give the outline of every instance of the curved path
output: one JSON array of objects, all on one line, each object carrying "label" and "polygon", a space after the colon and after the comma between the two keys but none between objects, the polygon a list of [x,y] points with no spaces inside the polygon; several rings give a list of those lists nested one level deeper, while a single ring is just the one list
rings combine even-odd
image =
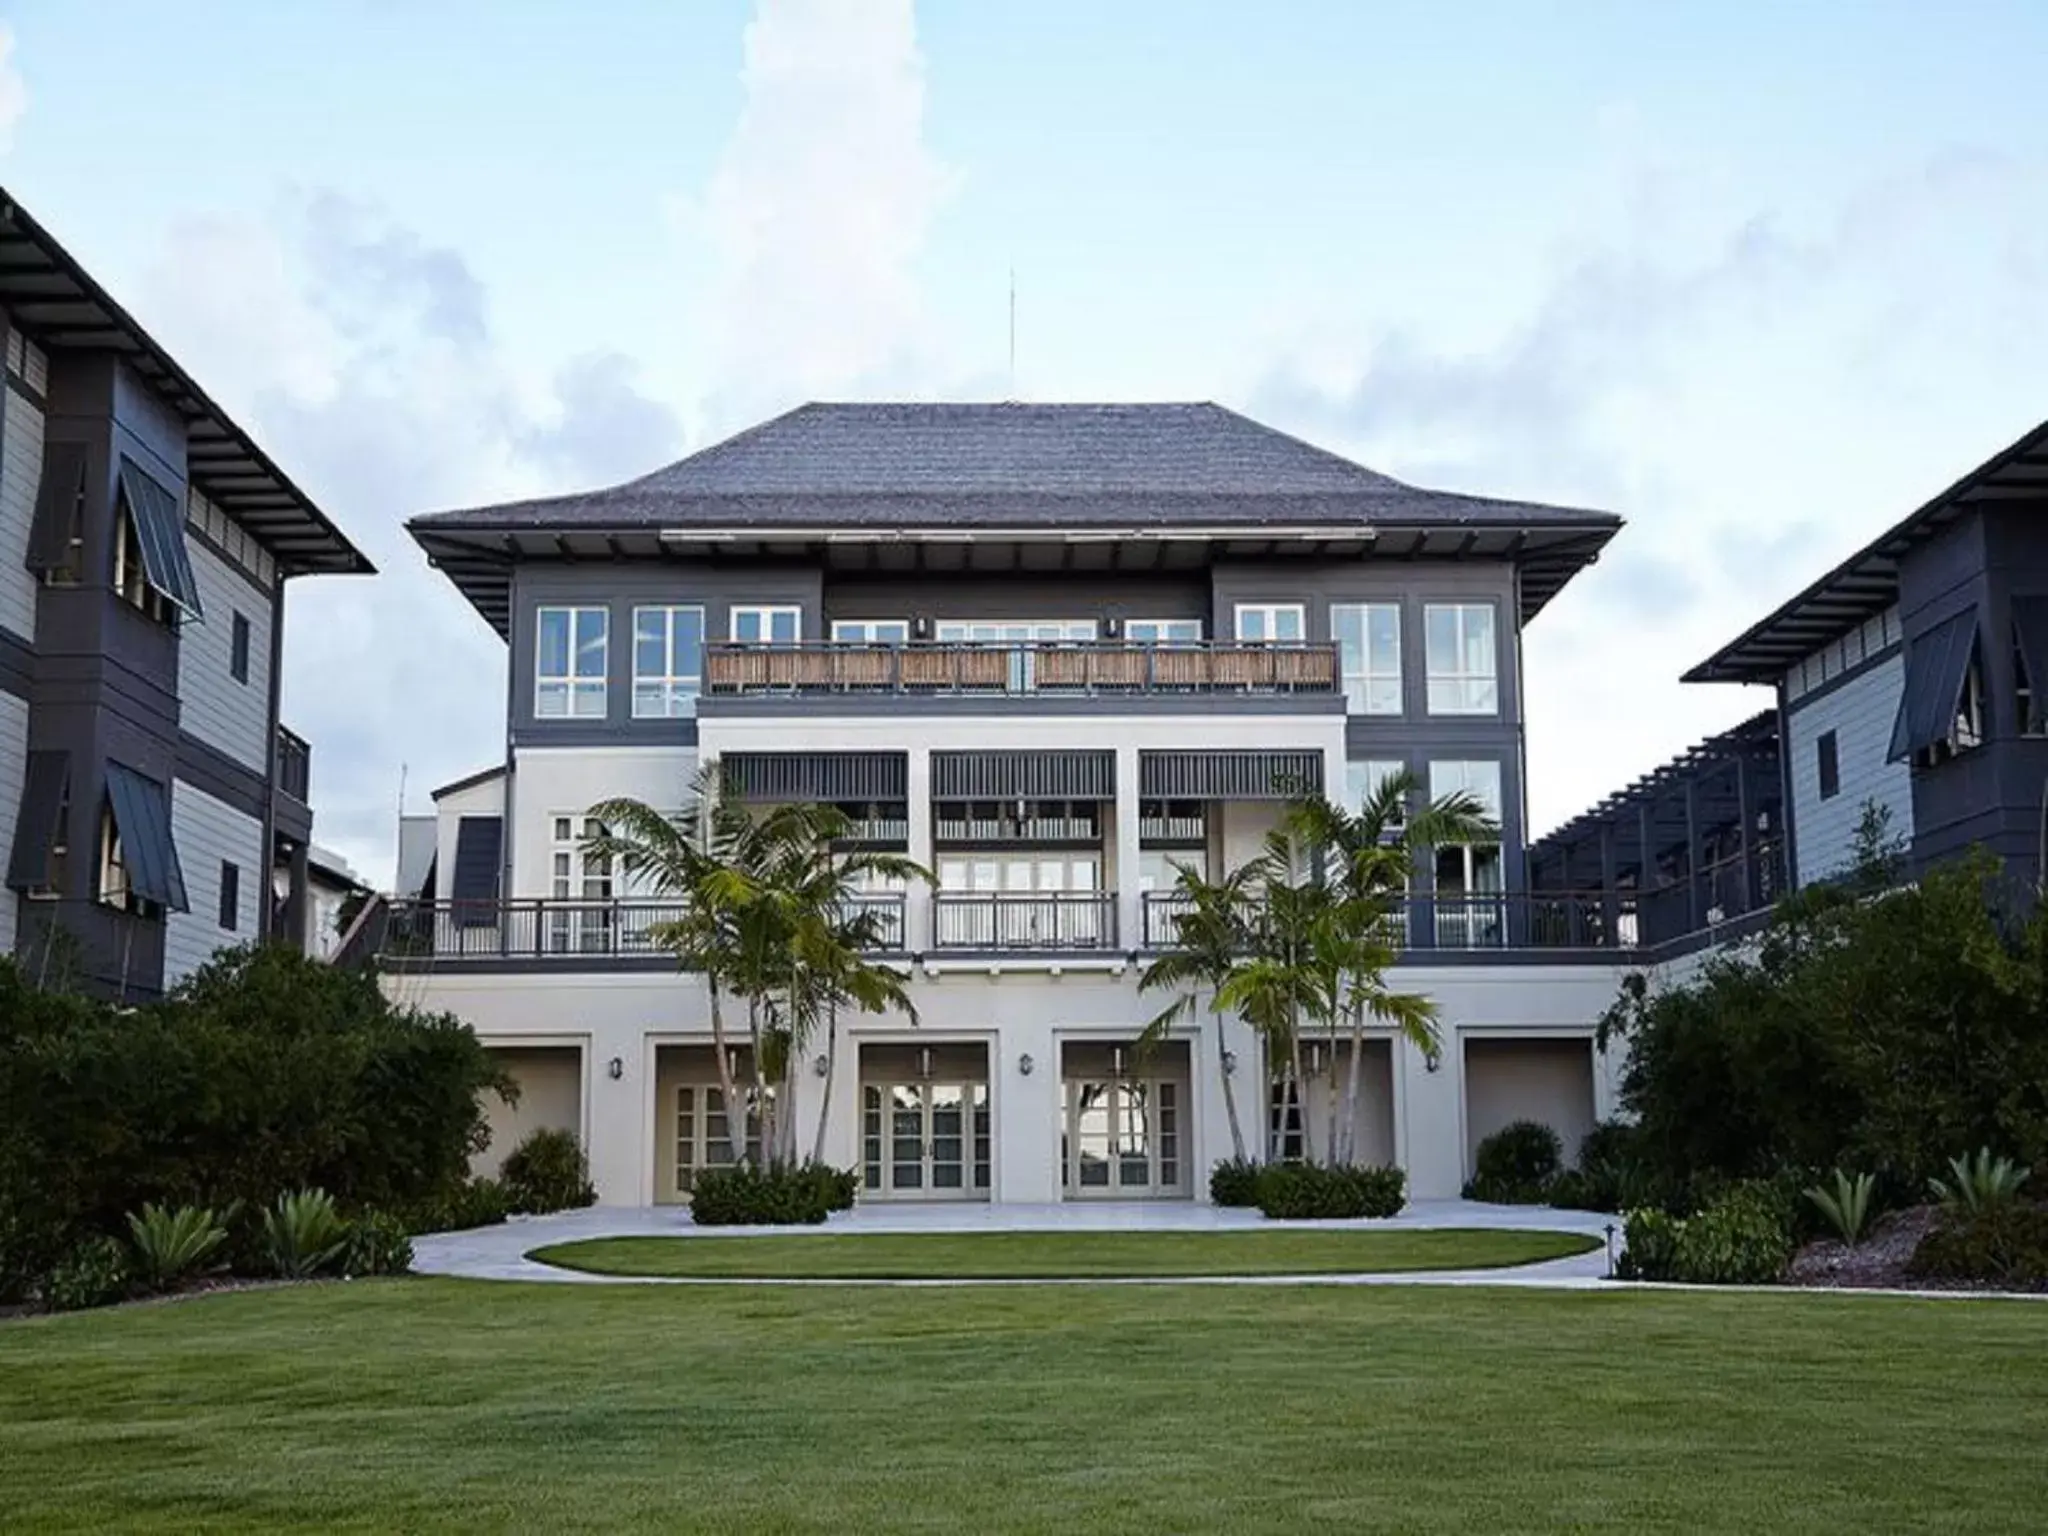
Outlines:
[{"label": "curved path", "polygon": [[[1453,1201],[1415,1202],[1394,1219],[1366,1222],[1268,1222],[1255,1211],[1186,1203],[1078,1203],[1051,1205],[867,1205],[833,1216],[825,1227],[698,1228],[683,1207],[596,1207],[415,1240],[415,1272],[453,1277],[583,1284],[939,1287],[1045,1285],[1296,1285],[1445,1284],[1589,1288],[1607,1284],[1606,1228],[1619,1219],[1595,1213]],[[1278,1228],[1353,1230],[1468,1228],[1572,1232],[1602,1239],[1603,1247],[1566,1258],[1507,1268],[1386,1273],[1189,1277],[1173,1276],[1072,1279],[829,1279],[612,1276],[569,1270],[529,1260],[528,1251],[557,1243],[616,1236],[728,1237],[876,1233],[1221,1231]]]}]

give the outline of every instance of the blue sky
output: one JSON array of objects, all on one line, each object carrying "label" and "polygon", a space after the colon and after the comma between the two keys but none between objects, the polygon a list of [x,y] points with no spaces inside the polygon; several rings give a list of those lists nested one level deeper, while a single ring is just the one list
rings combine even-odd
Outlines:
[{"label": "blue sky", "polygon": [[[1450,488],[1611,507],[1630,529],[1529,631],[1531,813],[1540,829],[1768,699],[1742,690],[1679,688],[1675,674],[2048,412],[2048,109],[2039,104],[2048,10],[2038,5],[1366,5],[807,0],[673,4],[132,4],[10,0],[0,12],[0,176],[340,518],[387,572],[374,582],[305,582],[293,591],[285,714],[314,740],[321,838],[381,873],[403,762],[414,793],[494,758],[502,730],[503,650],[397,532],[411,512],[629,477],[803,397],[1215,398],[1401,476]],[[1019,344],[1014,386],[1006,363],[1006,284],[1017,271]]]}]

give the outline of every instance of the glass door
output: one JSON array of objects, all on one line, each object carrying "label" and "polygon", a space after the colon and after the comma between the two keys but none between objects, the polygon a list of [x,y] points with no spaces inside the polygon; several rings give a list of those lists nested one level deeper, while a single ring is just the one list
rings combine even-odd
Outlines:
[{"label": "glass door", "polygon": [[989,1093],[987,1083],[898,1083],[868,1085],[863,1092],[863,1186],[878,1198],[986,1199],[990,1184]]},{"label": "glass door", "polygon": [[1069,1198],[1173,1198],[1184,1194],[1179,1115],[1181,1085],[1172,1079],[1116,1078],[1068,1081],[1062,1181]]}]

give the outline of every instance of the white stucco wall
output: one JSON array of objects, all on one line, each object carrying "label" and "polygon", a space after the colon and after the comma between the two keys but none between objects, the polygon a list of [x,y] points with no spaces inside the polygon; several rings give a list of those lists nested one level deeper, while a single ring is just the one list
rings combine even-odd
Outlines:
[{"label": "white stucco wall", "polygon": [[[262,823],[183,781],[176,781],[172,793],[173,836],[187,892],[189,911],[166,916],[164,983],[167,988],[203,965],[218,949],[254,941],[259,933],[259,905],[271,875],[263,857]],[[237,923],[232,932],[219,924],[223,860],[237,865]]]},{"label": "white stucco wall", "polygon": [[[1874,801],[1890,810],[1892,834],[1909,843],[1914,829],[1910,769],[1907,761],[1886,761],[1904,684],[1903,651],[1897,651],[1837,688],[1795,701],[1788,714],[1787,761],[1791,786],[1797,884],[1803,885],[1836,874],[1848,862],[1865,803]],[[1839,793],[1823,801],[1820,796],[1817,742],[1829,730],[1836,733]]]},{"label": "white stucco wall", "polygon": [[[521,898],[552,895],[553,820],[559,816],[580,817],[593,805],[607,798],[630,797],[665,811],[681,809],[695,775],[698,756],[693,749],[677,747],[608,747],[600,748],[522,748],[515,757],[506,813],[512,863],[510,895]],[[452,868],[453,843],[444,842],[443,868]]]},{"label": "white stucco wall", "polygon": [[580,1038],[563,1044],[541,1043],[503,1048],[493,1052],[494,1061],[514,1078],[519,1088],[517,1103],[509,1103],[495,1093],[484,1096],[491,1133],[489,1145],[472,1160],[472,1173],[479,1177],[498,1177],[506,1157],[528,1136],[538,1129],[562,1129],[582,1138],[585,1102],[584,1043]]}]

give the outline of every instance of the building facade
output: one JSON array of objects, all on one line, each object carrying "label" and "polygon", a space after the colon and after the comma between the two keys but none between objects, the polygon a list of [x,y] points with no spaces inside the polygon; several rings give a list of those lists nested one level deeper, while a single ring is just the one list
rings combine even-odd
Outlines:
[{"label": "building facade", "polygon": [[152,998],[228,944],[302,932],[311,828],[307,744],[278,724],[278,691],[286,582],[299,574],[369,572],[369,565],[314,505],[42,227],[0,190],[0,341],[6,368],[0,396],[0,848],[9,887],[0,901],[0,943],[34,973],[126,999]]},{"label": "building facade", "polygon": [[640,480],[584,495],[419,517],[412,534],[511,648],[503,760],[437,793],[433,823],[408,822],[419,899],[397,904],[381,940],[388,988],[402,1000],[455,1011],[501,1052],[526,1089],[498,1126],[492,1158],[533,1125],[562,1124],[585,1136],[601,1200],[628,1204],[685,1200],[694,1171],[728,1154],[704,993],[644,936],[661,911],[582,854],[591,805],[621,794],[677,810],[706,766],[742,801],[825,800],[847,807],[867,845],[904,852],[934,873],[937,889],[871,892],[921,1016],[842,1019],[838,1058],[801,1075],[797,1121],[877,1199],[1205,1199],[1208,1169],[1231,1151],[1222,1087],[1228,1077],[1256,1153],[1297,1133],[1249,1031],[1192,1024],[1150,1056],[1132,1046],[1162,1001],[1135,986],[1146,960],[1172,940],[1174,864],[1220,873],[1254,853],[1288,797],[1306,788],[1357,802],[1379,774],[1406,766],[1436,795],[1464,789],[1485,803],[1502,829],[1496,844],[1441,850],[1415,882],[1401,980],[1438,1002],[1444,1049],[1428,1055],[1381,1033],[1367,1043],[1359,1155],[1404,1164],[1418,1197],[1455,1195],[1479,1139],[1515,1117],[1547,1119],[1572,1143],[1611,1107],[1611,1071],[1592,1039],[1624,966],[1641,959],[1632,919],[1568,891],[1531,892],[1525,843],[1521,630],[1619,528],[1609,514],[1420,491],[1213,406],[809,405]]}]

